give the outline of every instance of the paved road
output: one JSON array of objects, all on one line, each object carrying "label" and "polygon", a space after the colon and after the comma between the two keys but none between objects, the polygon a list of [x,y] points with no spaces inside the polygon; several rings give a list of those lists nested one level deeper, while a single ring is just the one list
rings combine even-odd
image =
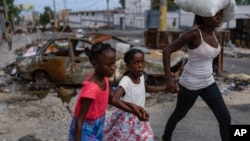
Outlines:
[{"label": "paved road", "polygon": [[[212,112],[202,100],[198,99],[193,107],[182,121],[178,123],[174,132],[172,141],[221,141],[219,131],[218,124]],[[249,91],[245,96],[239,94],[223,95],[230,111],[232,119],[232,124],[250,124],[250,111],[248,110],[250,105],[248,101],[250,97]],[[160,137],[163,131],[167,120],[174,109],[176,101],[175,99],[173,102],[164,102],[147,108],[151,116],[151,125],[153,129],[154,133],[156,137],[155,141],[160,141]],[[238,97],[241,100],[237,101]],[[237,96],[243,96],[240,98]],[[248,99],[244,101],[243,99]]]},{"label": "paved road", "polygon": [[227,57],[222,58],[224,59],[223,64],[223,70],[229,73],[244,73],[250,75],[250,65],[249,67],[250,58],[237,58]]}]

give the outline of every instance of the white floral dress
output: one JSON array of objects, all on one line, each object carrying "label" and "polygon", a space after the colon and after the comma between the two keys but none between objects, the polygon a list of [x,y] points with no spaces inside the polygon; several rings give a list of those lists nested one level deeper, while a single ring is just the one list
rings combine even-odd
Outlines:
[{"label": "white floral dress", "polygon": [[[153,141],[153,133],[151,128],[149,122],[145,122],[141,121],[133,114],[117,109],[113,111],[109,117],[106,117],[104,128],[104,141]],[[144,76],[140,76],[140,83],[138,84],[134,84],[128,76],[124,76],[121,80],[119,84],[119,86],[123,87],[125,91],[125,96],[121,98],[125,101],[127,101],[141,106],[144,107],[145,103],[145,91]]]}]

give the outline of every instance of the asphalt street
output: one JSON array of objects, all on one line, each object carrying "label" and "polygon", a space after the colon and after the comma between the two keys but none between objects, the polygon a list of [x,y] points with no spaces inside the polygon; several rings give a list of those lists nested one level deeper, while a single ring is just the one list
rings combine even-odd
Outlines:
[{"label": "asphalt street", "polygon": [[244,58],[246,57],[240,58],[224,57],[223,66],[223,70],[229,73],[242,73],[249,74],[250,76],[250,58]]}]

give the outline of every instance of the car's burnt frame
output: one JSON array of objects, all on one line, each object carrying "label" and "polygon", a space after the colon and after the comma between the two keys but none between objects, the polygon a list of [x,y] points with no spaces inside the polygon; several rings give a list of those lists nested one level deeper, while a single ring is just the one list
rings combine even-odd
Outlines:
[{"label": "car's burnt frame", "polygon": [[[74,36],[66,35],[68,36],[60,36],[54,37],[50,39],[41,47],[37,50],[37,55],[39,55],[40,59],[46,57],[42,54],[48,47],[48,46],[56,40],[68,40],[70,45],[69,55],[69,59],[68,61],[72,63],[72,66],[78,66],[83,62],[89,62],[86,56],[85,55],[85,60],[80,56],[79,56],[82,52],[84,55],[84,46],[83,48],[79,48],[79,50],[76,49],[77,42],[81,41],[87,44],[89,49],[94,43],[101,42],[106,42],[110,40],[113,40],[120,43],[128,44],[129,48],[136,47],[136,46],[131,43],[120,38],[112,35],[99,33],[89,33],[84,36],[84,38],[78,38]],[[162,59],[160,55],[162,50],[157,50],[153,49],[152,52],[154,54],[153,56],[147,55],[145,55],[145,59],[149,62],[145,65],[151,64],[151,66],[145,68],[145,74],[147,79],[150,84],[157,85],[163,84],[165,80],[165,76],[161,59]],[[81,70],[86,68],[79,68],[77,71],[74,67],[70,67],[66,73],[67,76],[62,76],[58,75],[57,78],[61,78],[61,82],[50,76],[54,75],[47,72],[40,68],[33,69],[31,73],[31,77],[27,78],[33,81],[35,77],[34,72],[39,72],[36,76],[36,81],[45,81],[42,79],[38,79],[39,77],[43,77],[54,83],[58,85],[66,84],[69,85],[76,83],[75,82],[79,83],[75,85],[80,85],[83,80],[81,77],[77,76],[81,71]],[[117,85],[121,77],[124,70],[125,70],[124,65],[123,58],[123,54],[117,54],[117,62],[121,62],[120,67],[122,68],[117,68],[116,74],[112,77],[111,76],[110,81],[112,85]],[[73,76],[74,74],[74,79],[72,79],[66,83],[62,81]],[[92,65],[89,63],[83,67],[89,67]],[[84,73],[88,73],[94,69],[90,69]],[[64,69],[60,71],[66,71],[66,68],[61,68]],[[54,65],[61,65],[58,63]],[[44,72],[44,74],[40,73],[40,72]],[[63,79],[62,80],[63,77],[68,77]],[[180,60],[178,64],[179,65],[181,60]],[[57,69],[59,69],[59,66],[58,67]],[[30,68],[25,68],[28,69]]]}]

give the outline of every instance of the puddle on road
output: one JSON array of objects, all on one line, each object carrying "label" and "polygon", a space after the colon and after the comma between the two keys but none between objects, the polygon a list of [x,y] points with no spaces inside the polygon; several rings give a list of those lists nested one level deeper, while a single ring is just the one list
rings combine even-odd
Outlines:
[{"label": "puddle on road", "polygon": [[19,95],[25,95],[34,96],[40,100],[45,98],[46,96],[54,94],[52,95],[55,95],[56,94],[59,99],[61,99],[62,102],[65,103],[69,104],[71,100],[72,97],[76,96],[78,91],[81,88],[74,88],[68,87],[70,88],[61,87],[57,87],[51,86],[44,88],[44,87],[40,89],[41,88],[33,89],[29,90],[28,88],[30,84],[31,83],[24,83],[22,84],[18,83],[14,83],[8,87],[10,87],[11,94],[12,93]]}]

